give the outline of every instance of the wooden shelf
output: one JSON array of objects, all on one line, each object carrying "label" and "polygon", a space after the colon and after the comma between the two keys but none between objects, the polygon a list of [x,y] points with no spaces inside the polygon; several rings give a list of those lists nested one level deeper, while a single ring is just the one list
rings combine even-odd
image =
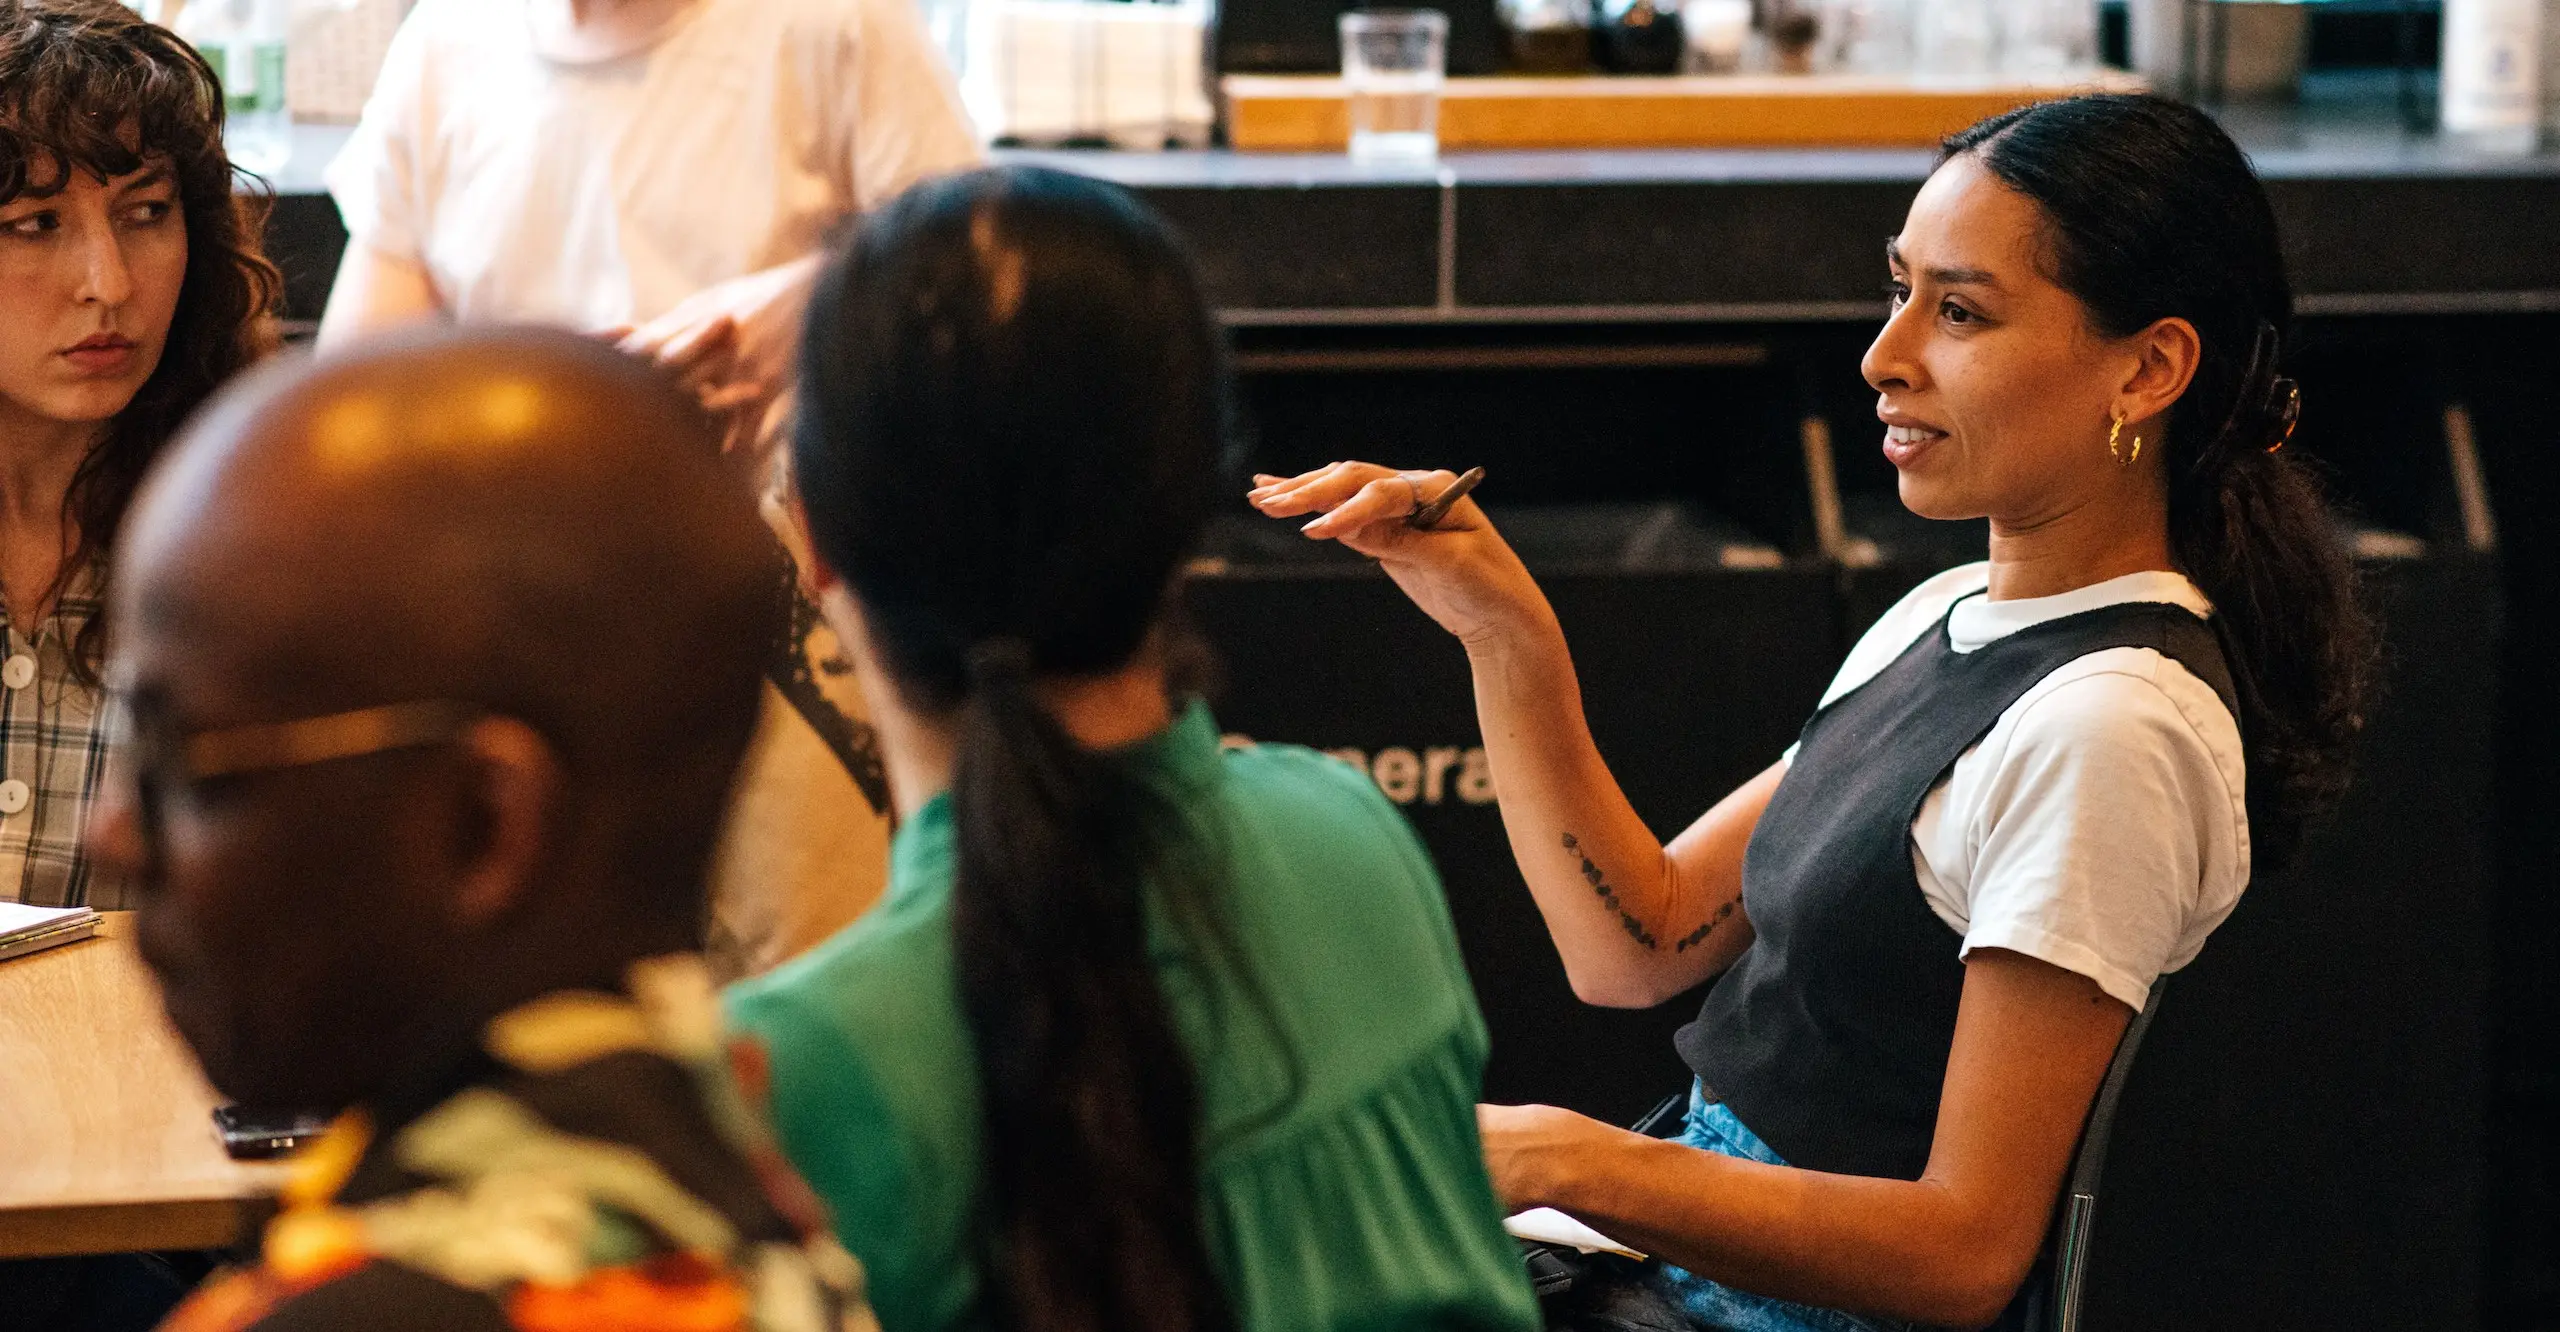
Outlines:
[{"label": "wooden shelf", "polygon": [[[1983,118],[2032,103],[2089,91],[2140,91],[2148,85],[2135,76],[2107,69],[2082,83],[1934,88],[1897,80],[1853,76],[1499,77],[1449,79],[1441,100],[1440,142],[1446,150],[1495,149],[1927,146]],[[1232,146],[1240,151],[1324,151],[1344,148],[1349,126],[1342,82],[1335,77],[1231,75],[1222,80]]]}]

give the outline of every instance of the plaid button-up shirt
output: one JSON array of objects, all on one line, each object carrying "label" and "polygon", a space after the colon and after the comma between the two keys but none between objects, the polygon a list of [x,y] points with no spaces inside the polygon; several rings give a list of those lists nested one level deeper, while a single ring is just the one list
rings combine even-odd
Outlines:
[{"label": "plaid button-up shirt", "polygon": [[5,655],[0,655],[0,899],[49,906],[84,905],[113,910],[126,906],[123,881],[96,869],[81,842],[91,804],[105,777],[113,735],[103,691],[78,679],[72,668],[78,635],[100,611],[100,574],[94,564],[71,579],[31,638],[0,609],[0,626],[5,626]]}]

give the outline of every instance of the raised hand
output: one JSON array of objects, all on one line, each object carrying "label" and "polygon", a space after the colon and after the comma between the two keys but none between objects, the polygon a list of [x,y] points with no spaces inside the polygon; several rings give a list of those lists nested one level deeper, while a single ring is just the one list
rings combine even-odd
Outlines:
[{"label": "raised hand", "polygon": [[1330,539],[1377,560],[1419,607],[1474,650],[1499,646],[1508,634],[1544,630],[1553,623],[1542,593],[1471,497],[1462,497],[1430,528],[1415,528],[1407,520],[1458,481],[1451,471],[1401,471],[1365,462],[1338,462],[1293,478],[1258,474],[1247,501],[1266,516],[1277,518],[1318,515],[1300,529],[1311,539]]}]

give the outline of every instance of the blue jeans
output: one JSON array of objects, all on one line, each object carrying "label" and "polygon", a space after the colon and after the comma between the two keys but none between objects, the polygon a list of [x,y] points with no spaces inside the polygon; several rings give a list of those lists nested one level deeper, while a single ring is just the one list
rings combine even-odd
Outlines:
[{"label": "blue jeans", "polygon": [[[1808,1306],[1740,1291],[1668,1264],[1657,1264],[1648,1269],[1648,1281],[1687,1316],[1695,1327],[1726,1332],[1899,1332],[1908,1325]],[[1722,1155],[1773,1165],[1787,1164],[1722,1103],[1706,1101],[1702,1086],[1693,1086],[1685,1127],[1677,1142]]]}]

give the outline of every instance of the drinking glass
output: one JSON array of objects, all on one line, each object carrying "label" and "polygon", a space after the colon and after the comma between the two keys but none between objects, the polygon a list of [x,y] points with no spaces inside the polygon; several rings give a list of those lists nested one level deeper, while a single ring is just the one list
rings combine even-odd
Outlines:
[{"label": "drinking glass", "polygon": [[1348,11],[1339,17],[1343,77],[1350,123],[1349,153],[1354,160],[1365,162],[1429,162],[1437,157],[1439,105],[1444,76],[1448,19],[1442,11],[1376,9]]}]

